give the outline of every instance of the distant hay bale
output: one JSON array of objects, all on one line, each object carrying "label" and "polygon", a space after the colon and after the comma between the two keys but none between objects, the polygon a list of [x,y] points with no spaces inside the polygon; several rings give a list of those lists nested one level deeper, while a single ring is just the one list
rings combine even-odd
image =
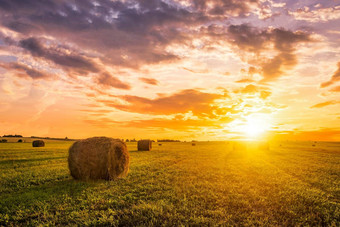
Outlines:
[{"label": "distant hay bale", "polygon": [[192,143],[192,146],[196,146],[196,144],[194,143]]},{"label": "distant hay bale", "polygon": [[75,179],[88,180],[104,179],[105,180],[113,180],[124,177],[128,174],[129,168],[129,153],[126,145],[122,140],[105,137],[93,137],[87,139],[76,141],[69,149],[68,163],[71,176]]},{"label": "distant hay bale", "polygon": [[152,141],[150,140],[139,140],[137,145],[138,151],[150,151],[152,148]]},{"label": "distant hay bale", "polygon": [[16,142],[21,143],[24,141],[21,139],[20,139]]},{"label": "distant hay bale", "polygon": [[162,144],[157,144],[160,146],[162,146]]},{"label": "distant hay bale", "polygon": [[3,143],[7,143],[7,139],[2,139],[1,142]]},{"label": "distant hay bale", "polygon": [[44,141],[42,140],[36,140],[32,142],[32,146],[35,147],[44,147],[45,145]]}]

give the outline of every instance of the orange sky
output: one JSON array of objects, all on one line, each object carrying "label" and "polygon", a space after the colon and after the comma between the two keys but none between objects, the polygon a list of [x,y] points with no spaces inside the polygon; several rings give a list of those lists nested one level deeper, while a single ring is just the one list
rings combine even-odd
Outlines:
[{"label": "orange sky", "polygon": [[340,140],[340,1],[301,1],[248,0],[244,1],[224,0],[208,1],[190,0],[92,1],[25,1],[13,0],[0,2],[0,134],[16,134],[57,137],[81,138],[101,135],[122,138],[163,138],[189,140],[257,139],[269,135],[273,138],[307,140]]}]

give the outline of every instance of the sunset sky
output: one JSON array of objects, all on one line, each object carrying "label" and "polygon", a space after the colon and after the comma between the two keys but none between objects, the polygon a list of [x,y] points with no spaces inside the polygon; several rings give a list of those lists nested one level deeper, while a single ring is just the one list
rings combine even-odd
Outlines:
[{"label": "sunset sky", "polygon": [[108,136],[120,138],[136,138],[198,140],[248,139],[267,134],[283,139],[314,140],[340,140],[340,0],[295,0],[285,1],[263,0],[166,0],[162,1],[148,0],[49,1],[37,0],[0,0],[0,135],[17,133],[26,136],[41,136],[79,138],[95,136]]}]

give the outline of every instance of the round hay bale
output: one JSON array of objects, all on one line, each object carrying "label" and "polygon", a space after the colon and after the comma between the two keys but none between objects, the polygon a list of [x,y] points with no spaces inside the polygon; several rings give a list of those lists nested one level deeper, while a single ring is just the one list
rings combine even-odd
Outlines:
[{"label": "round hay bale", "polygon": [[8,142],[7,139],[2,139],[1,142],[3,143],[7,143]]},{"label": "round hay bale", "polygon": [[45,145],[44,141],[42,140],[36,140],[32,142],[32,146],[35,147],[44,147]]},{"label": "round hay bale", "polygon": [[24,141],[21,139],[20,139],[16,142],[21,143]]},{"label": "round hay bale", "polygon": [[192,143],[192,146],[196,146],[196,144],[194,143]]},{"label": "round hay bale", "polygon": [[71,176],[76,179],[87,180],[91,179],[92,180],[100,179],[109,180],[114,180],[126,176],[129,169],[129,153],[126,144],[120,140],[106,137],[94,137],[77,141],[69,149],[68,163]]},{"label": "round hay bale", "polygon": [[150,151],[152,148],[152,141],[150,140],[139,140],[137,145],[138,151]]},{"label": "round hay bale", "polygon": [[162,146],[162,144],[157,144],[160,146]]}]

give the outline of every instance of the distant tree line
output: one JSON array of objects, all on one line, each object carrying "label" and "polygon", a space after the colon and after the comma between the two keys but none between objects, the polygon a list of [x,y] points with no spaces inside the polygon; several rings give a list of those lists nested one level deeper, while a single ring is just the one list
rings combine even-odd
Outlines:
[{"label": "distant tree line", "polygon": [[[157,142],[182,142],[179,140],[165,139],[158,139]],[[133,139],[126,139],[125,142],[136,142],[139,140]],[[150,140],[153,142],[155,142],[155,140]],[[124,139],[123,140],[124,142]]]},{"label": "distant tree line", "polygon": [[20,135],[14,134],[16,135],[3,135],[3,137],[22,137],[24,136]]},{"label": "distant tree line", "polygon": [[156,141],[160,142],[180,142],[180,140],[164,139],[160,139]]},{"label": "distant tree line", "polygon": [[131,140],[127,139],[126,138],[126,142],[137,142],[137,140],[135,139],[129,139]]},{"label": "distant tree line", "polygon": [[39,139],[43,139],[56,140],[66,140],[75,141],[75,139],[69,139],[68,137],[62,138],[47,137],[41,137],[35,136],[31,136],[31,138]]}]

